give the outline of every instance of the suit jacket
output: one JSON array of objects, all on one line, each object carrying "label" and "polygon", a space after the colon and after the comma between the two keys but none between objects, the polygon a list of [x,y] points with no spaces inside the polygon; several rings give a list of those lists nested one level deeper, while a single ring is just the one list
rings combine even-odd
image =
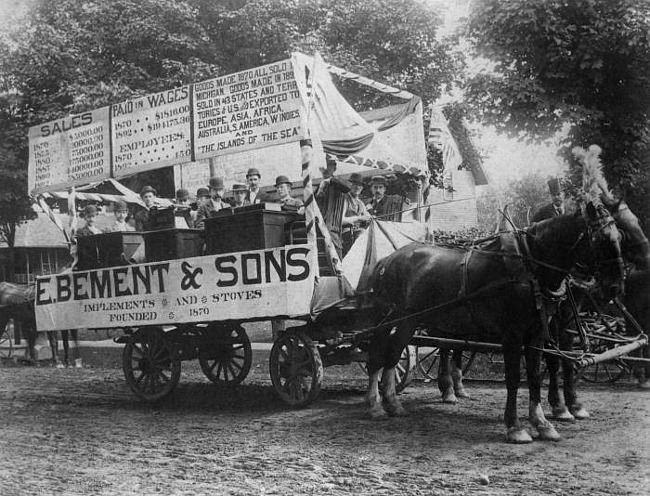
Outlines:
[{"label": "suit jacket", "polygon": [[271,202],[273,201],[270,195],[267,194],[261,191],[258,191],[257,195],[255,198],[254,202],[251,202],[250,194],[250,190],[248,191],[247,191],[245,199],[250,203],[248,204],[255,204],[267,202]]},{"label": "suit jacket", "polygon": [[95,232],[91,231],[89,227],[85,224],[84,226],[76,231],[75,236],[77,237],[86,236],[90,236],[101,233],[101,231]]},{"label": "suit jacket", "polygon": [[221,200],[215,205],[215,201],[211,200],[206,204],[201,206],[198,210],[196,219],[194,223],[194,228],[204,228],[204,220],[213,216],[213,214],[225,208],[231,208],[230,204],[226,203],[225,201]]},{"label": "suit jacket", "polygon": [[134,215],[134,219],[136,231],[141,232],[148,230],[149,216],[149,209],[139,209]]},{"label": "suit jacket", "polygon": [[543,220],[552,218],[560,215],[556,210],[555,206],[551,203],[540,208],[537,212],[533,217],[532,222],[539,222]]}]

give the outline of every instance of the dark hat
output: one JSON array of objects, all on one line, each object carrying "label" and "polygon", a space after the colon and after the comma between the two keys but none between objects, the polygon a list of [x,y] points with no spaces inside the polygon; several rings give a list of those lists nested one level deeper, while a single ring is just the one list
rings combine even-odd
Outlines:
[{"label": "dark hat", "polygon": [[212,189],[224,189],[224,183],[222,178],[220,177],[211,177],[209,181],[209,187]]},{"label": "dark hat", "polygon": [[251,176],[257,175],[257,176],[261,178],[261,176],[260,171],[256,168],[249,168],[246,175],[247,178]]},{"label": "dark hat", "polygon": [[247,191],[247,187],[243,184],[235,183],[234,185],[233,183],[232,190],[234,192],[245,192]]},{"label": "dark hat", "polygon": [[176,192],[176,199],[179,200],[184,200],[189,199],[189,191],[186,189],[178,189]]},{"label": "dark hat", "polygon": [[562,191],[561,184],[560,180],[557,178],[552,178],[547,182],[549,190],[552,196],[557,195]]},{"label": "dark hat", "polygon": [[371,184],[377,184],[386,185],[387,182],[385,177],[381,175],[376,175],[371,177]]},{"label": "dark hat", "polygon": [[144,186],[140,192],[140,195],[141,197],[150,192],[157,196],[157,192],[153,187],[149,186]]},{"label": "dark hat", "polygon": [[312,147],[312,140],[310,139],[302,139],[304,140],[300,140],[300,146],[301,148],[307,146]]},{"label": "dark hat", "polygon": [[196,193],[196,197],[198,198],[203,197],[209,197],[210,195],[208,188],[198,188]]},{"label": "dark hat", "polygon": [[98,212],[96,206],[92,205],[88,205],[84,208],[83,213],[84,218],[87,215],[93,214],[97,214]]},{"label": "dark hat", "polygon": [[352,173],[349,177],[349,182],[363,185],[363,179],[361,175],[357,173]]},{"label": "dark hat", "polygon": [[288,177],[283,175],[281,175],[276,178],[275,185],[277,187],[281,184],[287,184],[291,185],[292,184]]},{"label": "dark hat", "polygon": [[118,200],[114,205],[114,211],[128,211],[128,207],[126,202],[122,200]]}]

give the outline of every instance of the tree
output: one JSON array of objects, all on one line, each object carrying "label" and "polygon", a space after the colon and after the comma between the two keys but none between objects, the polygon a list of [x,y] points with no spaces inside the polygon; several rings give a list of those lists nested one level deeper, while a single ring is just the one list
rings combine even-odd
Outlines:
[{"label": "tree", "polygon": [[603,149],[604,172],[610,184],[624,192],[631,207],[650,229],[650,55],[650,3],[644,0],[512,0],[507,2],[484,0],[474,4],[468,23],[467,33],[477,55],[487,58],[492,64],[489,71],[482,72],[469,79],[466,86],[467,101],[474,109],[477,118],[512,136],[537,140],[549,139],[564,129],[569,129],[560,152],[576,170],[577,165],[569,150],[576,145],[585,147],[597,142]]}]

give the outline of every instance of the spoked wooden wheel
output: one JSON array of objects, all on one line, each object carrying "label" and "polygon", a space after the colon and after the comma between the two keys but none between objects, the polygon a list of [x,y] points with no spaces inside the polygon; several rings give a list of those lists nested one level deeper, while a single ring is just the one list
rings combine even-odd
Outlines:
[{"label": "spoked wooden wheel", "polygon": [[123,354],[123,370],[127,383],[136,396],[145,401],[150,402],[160,400],[170,393],[179,382],[181,367],[180,360],[174,357],[173,344],[161,328],[143,328],[133,334],[125,346]]},{"label": "spoked wooden wheel", "polygon": [[[409,345],[403,350],[395,370],[395,389],[397,393],[400,393],[410,385],[413,379],[417,362],[416,347]],[[364,362],[359,362],[359,365],[366,374],[368,374],[367,364]]]},{"label": "spoked wooden wheel", "polygon": [[11,334],[9,330],[9,324],[0,329],[0,358],[11,358],[13,355],[13,339]]},{"label": "spoked wooden wheel", "polygon": [[252,363],[252,348],[250,340],[242,326],[236,326],[232,328],[218,328],[208,327],[203,333],[203,337],[199,351],[199,361],[201,368],[208,379],[216,384],[225,385],[236,385],[242,382],[249,373]]},{"label": "spoked wooden wheel", "polygon": [[417,367],[419,371],[425,379],[433,380],[437,380],[439,365],[440,349],[436,347],[415,347],[415,351],[417,360]]},{"label": "spoked wooden wheel", "polygon": [[620,360],[615,360],[608,362],[600,362],[589,366],[577,372],[577,377],[585,382],[596,383],[613,383],[623,378],[628,372],[627,366]]},{"label": "spoked wooden wheel", "polygon": [[274,343],[270,353],[270,372],[271,380],[276,391],[283,401],[294,407],[304,407],[313,401],[319,394],[321,387],[323,375],[323,367],[320,355],[316,345],[305,333],[290,333],[284,332]]}]

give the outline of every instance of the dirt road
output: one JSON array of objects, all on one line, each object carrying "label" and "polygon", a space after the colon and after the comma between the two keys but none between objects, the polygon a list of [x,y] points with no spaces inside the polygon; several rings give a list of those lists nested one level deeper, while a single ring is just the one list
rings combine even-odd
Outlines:
[{"label": "dirt road", "polygon": [[[582,386],[581,395],[594,417],[588,421],[557,426],[564,439],[558,443],[535,442],[522,447],[503,443],[504,428],[501,419],[506,392],[500,383],[469,383],[473,397],[455,406],[443,405],[431,384],[417,383],[402,396],[405,405],[412,413],[409,417],[382,421],[368,421],[362,403],[365,381],[355,367],[326,369],[325,388],[319,400],[310,409],[291,411],[274,396],[264,363],[256,363],[247,381],[234,391],[217,390],[203,378],[197,366],[185,362],[181,382],[172,399],[158,406],[142,405],[129,391],[118,368],[55,369],[48,367],[0,367],[0,490],[3,495],[66,494],[292,495],[296,494],[361,495],[494,494],[642,495],[650,493],[650,394],[637,391],[632,383],[598,386]],[[527,392],[521,396],[520,415],[527,413]]]}]

